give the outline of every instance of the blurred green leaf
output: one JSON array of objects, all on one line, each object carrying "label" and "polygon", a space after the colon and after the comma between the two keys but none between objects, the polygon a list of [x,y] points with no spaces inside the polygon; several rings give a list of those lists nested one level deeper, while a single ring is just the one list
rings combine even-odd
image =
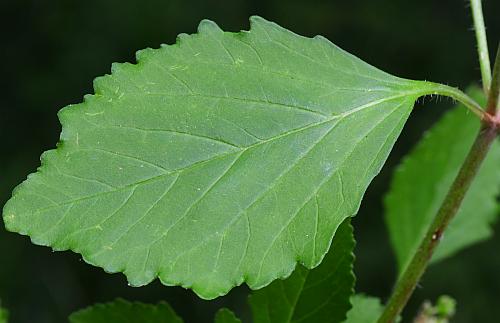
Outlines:
[{"label": "blurred green leaf", "polygon": [[352,308],[347,314],[347,320],[343,323],[376,323],[383,311],[384,307],[378,298],[364,295],[362,294],[356,294],[351,299]]},{"label": "blurred green leaf", "polygon": [[129,302],[122,299],[118,299],[113,302],[104,304],[97,304],[85,309],[79,311],[72,314],[69,318],[70,323],[156,323],[183,323],[182,319],[179,318],[168,304],[164,302],[159,303],[156,305],[145,304],[136,302]]},{"label": "blurred green leaf", "polygon": [[33,242],[60,250],[70,249],[81,254],[86,262],[103,268],[108,272],[124,272],[132,286],[143,286],[158,277],[165,284],[191,288],[204,299],[216,298],[245,281],[253,289],[261,288],[277,278],[287,277],[299,261],[309,268],[317,266],[328,250],[334,233],[343,220],[356,213],[367,186],[383,165],[411,110],[415,99],[429,90],[426,83],[396,78],[369,65],[340,49],[322,37],[304,38],[261,18],[253,17],[250,32],[225,33],[213,22],[203,20],[196,35],[180,35],[177,45],[138,52],[138,64],[113,64],[112,75],[95,80],[95,95],[87,96],[84,103],[67,107],[59,113],[63,129],[57,150],[48,151],[42,157],[42,166],[16,189],[4,209],[6,229],[30,236]]},{"label": "blurred green leaf", "polygon": [[233,312],[228,309],[224,308],[221,308],[216,314],[215,319],[215,323],[241,323],[241,320],[237,318]]},{"label": "blurred green leaf", "polygon": [[352,227],[349,220],[346,220],[339,228],[334,238],[330,252],[326,255],[321,265],[314,269],[309,270],[301,266],[297,268],[290,277],[285,280],[278,280],[261,290],[253,292],[249,299],[255,323],[273,323],[277,322],[284,323],[301,322],[305,323],[328,322],[342,322],[350,308],[350,298],[354,291],[353,256],[354,240]]},{"label": "blurred green leaf", "polygon": [[[400,272],[405,268],[425,234],[440,206],[479,130],[480,122],[461,105],[446,113],[446,114],[424,137],[398,167],[392,181],[390,190],[385,199],[386,213],[386,221],[393,247],[396,253]],[[497,219],[498,209],[496,199],[499,193],[500,185],[500,143],[495,141],[489,154],[482,166],[463,202],[462,206],[444,234],[441,241],[434,254],[432,261],[435,262],[451,255],[468,246],[488,238],[492,233],[491,224]],[[485,101],[480,90],[475,88],[468,92],[480,103]]]},{"label": "blurred green leaf", "polygon": [[8,323],[8,320],[9,316],[8,311],[5,309],[0,307],[0,323]]}]

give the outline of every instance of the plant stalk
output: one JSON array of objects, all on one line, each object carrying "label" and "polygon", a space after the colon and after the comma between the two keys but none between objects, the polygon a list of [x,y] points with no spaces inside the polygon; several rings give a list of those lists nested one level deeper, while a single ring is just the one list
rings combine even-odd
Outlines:
[{"label": "plant stalk", "polygon": [[444,231],[457,212],[469,187],[478,171],[482,162],[486,156],[492,143],[497,135],[497,128],[489,125],[482,127],[462,166],[438,212],[433,222],[420,245],[409,264],[401,276],[397,284],[391,297],[388,302],[382,315],[377,322],[382,323],[390,323],[394,322],[403,309],[428,265],[430,259],[441,238]]},{"label": "plant stalk", "polygon": [[490,91],[488,98],[487,107],[486,111],[489,114],[496,117],[498,123],[500,120],[500,105],[499,107],[500,101],[500,43],[499,43],[496,56],[495,63],[493,71],[493,76]]},{"label": "plant stalk", "polygon": [[491,115],[487,114],[485,110],[483,110],[481,106],[470,97],[466,94],[457,88],[452,87],[442,84],[431,82],[424,81],[423,83],[429,87],[429,91],[424,93],[427,95],[432,94],[437,95],[446,96],[458,101],[468,108],[472,112],[478,116],[482,120],[486,120],[489,122],[493,122]]},{"label": "plant stalk", "polygon": [[491,68],[489,56],[487,40],[483,15],[481,0],[470,0],[475,32],[476,36],[478,53],[483,86],[484,92],[487,96],[489,91],[491,82]]},{"label": "plant stalk", "polygon": [[449,224],[456,214],[468,190],[499,131],[500,127],[499,97],[500,93],[500,53],[497,53],[494,71],[493,81],[489,93],[487,110],[497,113],[492,115],[488,112],[489,119],[483,119],[481,128],[470,150],[429,229],[409,264],[401,275],[387,304],[381,316],[377,323],[391,323],[395,322],[414,290],[418,282],[426,269],[435,249],[439,243],[442,236]]}]

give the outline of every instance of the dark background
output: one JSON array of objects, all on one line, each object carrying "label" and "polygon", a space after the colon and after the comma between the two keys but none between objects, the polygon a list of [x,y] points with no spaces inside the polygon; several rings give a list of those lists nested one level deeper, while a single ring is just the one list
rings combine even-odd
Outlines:
[{"label": "dark background", "polygon": [[[1,51],[0,142],[0,206],[9,198],[11,190],[39,165],[39,157],[42,152],[55,146],[61,129],[55,113],[66,104],[80,102],[84,94],[92,92],[93,77],[109,73],[111,62],[134,61],[134,51],[147,47],[157,47],[162,43],[173,43],[177,34],[182,32],[193,33],[202,18],[214,19],[224,30],[235,31],[249,28],[248,17],[255,13],[303,35],[322,34],[346,50],[380,68],[398,76],[442,82],[463,88],[480,79],[471,16],[465,0],[430,0],[408,1],[386,0],[331,1],[265,0],[198,1],[54,0],[46,1],[4,0],[0,2],[2,40]],[[122,274],[110,275],[83,262],[78,255],[67,252],[54,253],[48,248],[31,245],[28,238],[4,231],[1,224],[0,235],[0,297],[2,304],[11,311],[11,323],[32,322],[65,322],[70,312],[97,302],[110,301],[119,296],[132,300],[152,302],[166,299],[187,322],[211,322],[214,311],[222,305],[228,306],[246,318],[249,314],[246,304],[247,287],[237,288],[225,297],[213,302],[202,301],[184,289],[164,287],[158,281],[144,288],[129,288]],[[357,241],[357,290],[386,299],[393,284],[395,270],[394,261],[383,222],[382,196],[387,189],[392,168],[452,102],[446,99],[417,106],[381,175],[377,177],[370,187],[355,222]],[[433,267],[426,274],[406,311],[406,318],[413,317],[419,305],[425,299],[435,300],[442,292],[454,296],[458,302],[458,312],[453,322],[500,322],[500,239],[497,235],[493,240],[476,245]],[[500,37],[500,0],[486,0],[484,4],[485,17],[489,30],[490,47],[495,49]]]}]

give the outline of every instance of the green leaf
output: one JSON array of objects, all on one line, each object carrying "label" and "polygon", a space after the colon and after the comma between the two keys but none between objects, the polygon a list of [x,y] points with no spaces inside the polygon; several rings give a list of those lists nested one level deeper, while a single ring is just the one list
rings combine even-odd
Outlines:
[{"label": "green leaf", "polygon": [[261,18],[253,17],[250,32],[224,33],[214,22],[202,21],[196,35],[180,35],[176,45],[139,51],[137,64],[114,64],[111,75],[95,80],[95,95],[85,97],[84,103],[64,108],[59,114],[63,129],[58,148],[42,154],[42,166],[16,189],[4,209],[4,220],[8,230],[29,235],[34,243],[58,250],[70,249],[81,254],[86,262],[103,268],[108,272],[124,272],[131,286],[143,286],[158,277],[166,285],[183,285],[207,300],[225,294],[233,287],[245,282],[253,289],[264,287],[275,279],[287,277],[299,261],[309,268],[317,266],[328,250],[334,233],[343,220],[355,214],[367,186],[383,165],[418,96],[430,92],[427,83],[405,80],[386,74],[338,48],[323,37],[307,38],[299,36]]},{"label": "green leaf", "polygon": [[314,269],[309,270],[301,266],[296,269],[288,279],[276,281],[262,290],[253,292],[249,300],[254,318],[254,323],[271,323],[278,322],[282,323],[301,322],[306,323],[325,322],[342,322],[350,308],[350,298],[354,291],[353,256],[354,240],[352,227],[348,219],[339,228],[334,238],[332,248],[323,261],[321,265]]},{"label": "green leaf", "polygon": [[98,304],[74,313],[69,318],[69,323],[139,323],[181,323],[183,322],[166,302],[161,302],[156,305],[145,304],[136,302],[129,302],[122,299],[118,299],[113,302],[104,304]]},{"label": "green leaf", "polygon": [[[446,114],[425,136],[421,141],[403,161],[396,171],[392,181],[391,188],[385,199],[386,211],[386,221],[393,247],[396,253],[400,272],[406,267],[437,212],[463,161],[480,127],[480,121],[468,113],[464,107],[458,106]],[[496,220],[498,212],[496,200],[500,187],[500,143],[496,141],[466,196],[460,209],[443,236],[442,240],[436,250],[432,260],[434,262],[452,255],[465,247],[489,237],[492,233],[491,224]],[[472,96],[484,102],[480,89],[473,89]]]},{"label": "green leaf", "polygon": [[378,319],[382,313],[384,308],[379,299],[375,297],[372,297],[360,294],[356,294],[351,298],[352,308],[347,314],[347,319],[344,323],[376,323]]},{"label": "green leaf", "polygon": [[224,308],[221,308],[216,314],[215,319],[215,323],[241,323],[241,320],[237,318],[233,312],[228,309]]},{"label": "green leaf", "polygon": [[7,310],[3,308],[0,307],[0,323],[8,323],[9,315]]}]

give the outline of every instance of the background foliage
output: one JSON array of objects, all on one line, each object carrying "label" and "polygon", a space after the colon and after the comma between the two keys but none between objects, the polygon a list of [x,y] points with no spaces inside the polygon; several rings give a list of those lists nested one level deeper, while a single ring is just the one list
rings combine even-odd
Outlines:
[{"label": "background foliage", "polygon": [[[61,130],[55,113],[63,106],[81,101],[83,94],[91,92],[93,77],[109,73],[111,62],[133,61],[135,50],[174,42],[177,34],[182,32],[193,33],[202,18],[214,19],[224,30],[248,29],[248,16],[258,14],[291,30],[307,36],[322,34],[347,51],[392,74],[409,78],[431,80],[465,87],[479,76],[471,18],[464,2],[452,0],[432,1],[361,0],[354,3],[342,1],[281,1],[275,0],[193,1],[124,1],[62,1],[6,0],[0,4],[4,34],[1,54],[3,95],[0,101],[0,137],[2,156],[0,160],[0,205],[7,200],[13,187],[38,166],[40,153],[53,147]],[[223,298],[209,303],[180,288],[165,288],[157,282],[144,288],[129,288],[123,275],[109,275],[82,262],[77,255],[69,253],[53,253],[47,248],[33,246],[26,237],[7,233],[1,228],[0,233],[0,298],[11,314],[11,322],[65,322],[70,312],[96,302],[108,302],[119,296],[129,299],[155,303],[166,299],[186,322],[206,322],[222,304],[233,309],[244,318],[250,315],[246,302],[246,290],[242,286]],[[392,168],[400,159],[450,104],[448,100],[436,103],[426,100],[424,109],[421,103],[415,110],[384,170],[371,185],[358,216],[353,221],[358,242],[356,267],[358,291],[387,298],[393,281],[396,266],[383,223],[382,197],[387,190]],[[468,249],[430,269],[407,309],[412,314],[426,296],[434,301],[441,292],[453,295],[459,302],[455,322],[479,321],[492,323],[500,314],[498,301],[500,262],[496,248],[500,242],[497,234],[493,239]],[[485,0],[484,9],[490,40],[495,41],[500,38],[500,20],[493,15],[500,11],[499,1]]]}]

